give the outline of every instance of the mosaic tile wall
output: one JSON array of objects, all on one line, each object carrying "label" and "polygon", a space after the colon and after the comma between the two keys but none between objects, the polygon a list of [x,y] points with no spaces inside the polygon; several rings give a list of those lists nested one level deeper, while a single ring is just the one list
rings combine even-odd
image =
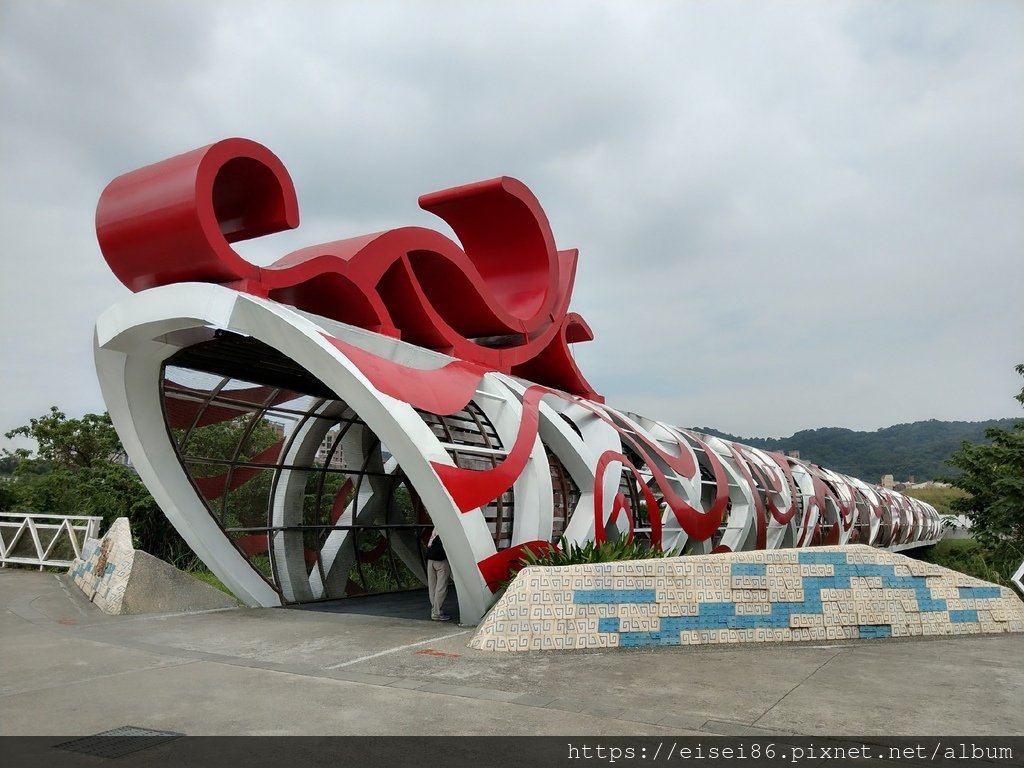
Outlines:
[{"label": "mosaic tile wall", "polygon": [[83,547],[81,559],[76,559],[67,573],[77,587],[82,589],[88,598],[107,614],[120,615],[133,564],[135,551],[133,547],[128,518],[117,518],[101,540],[89,539]]},{"label": "mosaic tile wall", "polygon": [[1024,604],[1011,590],[898,554],[860,545],[738,553],[559,567],[533,567],[524,569],[481,623],[469,646],[480,650],[515,651],[755,642],[811,641],[1014,632],[1024,632]]}]

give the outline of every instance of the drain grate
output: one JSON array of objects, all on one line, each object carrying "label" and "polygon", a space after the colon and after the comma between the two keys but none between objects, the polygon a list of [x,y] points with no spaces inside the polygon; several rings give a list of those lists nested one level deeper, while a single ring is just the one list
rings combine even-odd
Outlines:
[{"label": "drain grate", "polygon": [[54,748],[102,757],[114,758],[149,748],[185,735],[175,732],[154,730],[132,726],[123,726],[111,730],[54,745]]}]

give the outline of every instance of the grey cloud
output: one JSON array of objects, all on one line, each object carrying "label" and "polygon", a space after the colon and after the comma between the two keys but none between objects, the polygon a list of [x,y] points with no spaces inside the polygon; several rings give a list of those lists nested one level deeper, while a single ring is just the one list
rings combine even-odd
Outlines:
[{"label": "grey cloud", "polygon": [[125,170],[231,135],[250,136],[276,151],[294,176],[304,220],[300,229],[238,248],[260,264],[300,246],[406,224],[447,228],[415,205],[419,193],[502,174],[517,176],[532,188],[549,214],[558,244],[582,250],[575,302],[598,335],[576,353],[589,378],[617,405],[678,423],[706,423],[744,434],[779,434],[827,424],[867,429],[916,418],[988,418],[1015,413],[1013,364],[1024,359],[1024,317],[1017,294],[1024,279],[1024,104],[1012,96],[1024,87],[1024,8],[1007,2],[789,3],[784,8],[725,2],[508,4],[380,2],[61,3],[11,0],[0,6],[0,169],[0,216],[5,268],[0,304],[5,340],[0,427],[11,428],[56,402],[73,412],[100,409],[88,343],[95,315],[126,293],[104,266],[92,233],[93,208],[104,183]]}]

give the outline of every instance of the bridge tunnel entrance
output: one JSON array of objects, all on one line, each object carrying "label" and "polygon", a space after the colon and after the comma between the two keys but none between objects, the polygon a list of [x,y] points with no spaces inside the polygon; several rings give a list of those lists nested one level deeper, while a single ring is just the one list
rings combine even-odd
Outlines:
[{"label": "bridge tunnel entrance", "polygon": [[[214,338],[182,349],[163,363],[161,394],[167,428],[183,466],[210,515],[249,564],[279,595],[282,605],[305,606],[359,596],[398,594],[422,589],[426,581],[426,544],[432,525],[428,512],[389,448],[346,402],[317,378],[281,352],[250,337],[219,331]],[[504,455],[500,439],[485,413],[473,402],[453,415],[419,414],[459,467],[490,467]],[[512,535],[514,505],[511,489],[483,510],[497,548],[507,547]],[[429,615],[426,595],[422,596],[423,616]]]}]

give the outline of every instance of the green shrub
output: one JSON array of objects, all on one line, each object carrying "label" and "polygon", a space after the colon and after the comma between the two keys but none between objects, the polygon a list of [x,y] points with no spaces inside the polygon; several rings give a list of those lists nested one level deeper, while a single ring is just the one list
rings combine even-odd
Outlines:
[{"label": "green shrub", "polygon": [[567,543],[563,537],[558,546],[539,552],[528,552],[519,562],[519,567],[534,566],[559,566],[594,563],[658,558],[676,555],[674,551],[665,552],[661,548],[633,539],[620,538],[597,544],[589,540],[583,547],[576,543]]},{"label": "green shrub", "polygon": [[501,596],[522,568],[530,566],[559,566],[668,557],[678,555],[674,550],[664,551],[659,547],[653,547],[647,542],[623,538],[608,540],[598,545],[591,541],[582,546],[576,543],[567,543],[563,536],[557,545],[538,552],[529,551],[519,560],[510,566],[508,579],[504,581],[494,595],[495,602]]},{"label": "green shrub", "polygon": [[1014,543],[1008,542],[987,546],[971,539],[947,539],[923,551],[913,550],[905,553],[923,561],[939,565],[987,581],[1008,587],[1012,586],[1010,579],[1024,559],[1024,549]]}]

